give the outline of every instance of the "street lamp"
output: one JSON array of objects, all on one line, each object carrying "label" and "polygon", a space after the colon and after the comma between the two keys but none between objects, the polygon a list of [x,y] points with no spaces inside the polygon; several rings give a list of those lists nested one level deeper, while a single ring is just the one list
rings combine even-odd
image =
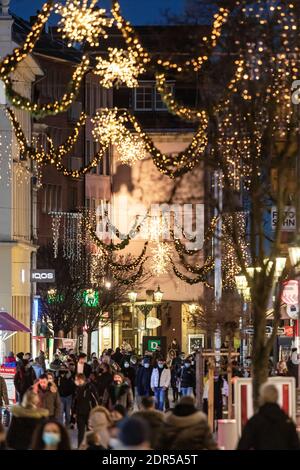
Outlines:
[{"label": "street lamp", "polygon": [[297,274],[298,273],[300,272],[300,246],[292,246],[288,248],[289,254],[293,266]]},{"label": "street lamp", "polygon": [[156,291],[154,292],[153,296],[154,302],[159,303],[163,302],[162,301],[163,296],[163,292],[160,290],[160,286],[158,286]]},{"label": "street lamp", "polygon": [[235,281],[238,292],[242,295],[243,295],[244,291],[248,288],[248,284],[247,279],[245,275],[240,274],[235,276]]},{"label": "street lamp", "polygon": [[189,309],[189,313],[193,315],[194,314],[195,314],[198,308],[198,305],[195,303],[191,303],[193,304],[189,304],[188,309]]},{"label": "street lamp", "polygon": [[285,267],[286,263],[286,258],[284,257],[278,257],[277,259],[276,257],[275,273],[275,277],[279,278],[281,275]]},{"label": "street lamp", "polygon": [[134,291],[130,291],[128,294],[128,296],[130,303],[134,304],[136,302],[137,298],[137,293]]},{"label": "street lamp", "polygon": [[112,285],[110,281],[106,281],[105,284],[105,288],[109,290],[111,289],[111,285]]}]

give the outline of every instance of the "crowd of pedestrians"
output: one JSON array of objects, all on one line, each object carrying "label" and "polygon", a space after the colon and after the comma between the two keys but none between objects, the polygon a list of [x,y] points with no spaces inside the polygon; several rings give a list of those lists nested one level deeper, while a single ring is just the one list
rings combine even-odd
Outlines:
[{"label": "crowd of pedestrians", "polygon": [[[16,371],[14,379],[18,402],[11,410],[10,423],[6,430],[0,426],[0,449],[67,450],[71,449],[70,437],[77,433],[77,448],[84,450],[125,449],[191,450],[217,449],[217,444],[207,422],[206,406],[207,382],[205,382],[203,412],[196,408],[194,399],[196,383],[195,360],[193,355],[187,356],[173,343],[166,358],[159,349],[153,353],[146,351],[143,357],[139,358],[124,343],[121,348],[104,350],[100,358],[94,352],[89,359],[82,351],[78,355],[73,351],[57,351],[50,364],[43,353],[33,359],[30,354],[19,353],[16,358]],[[267,449],[266,444],[272,448],[299,449],[299,442],[294,423],[287,417],[277,404],[278,396],[275,387],[269,385],[262,390],[260,411],[246,424],[238,449]],[[0,407],[8,407],[8,398],[5,382],[0,376]],[[220,376],[218,380],[221,400],[228,394],[228,385],[225,378]],[[267,444],[265,435],[270,438]],[[15,358],[11,352],[10,359]]]}]

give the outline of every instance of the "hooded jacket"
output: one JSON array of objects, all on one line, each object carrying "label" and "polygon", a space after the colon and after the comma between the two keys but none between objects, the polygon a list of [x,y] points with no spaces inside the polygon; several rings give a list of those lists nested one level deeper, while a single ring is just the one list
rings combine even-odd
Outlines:
[{"label": "hooded jacket", "polygon": [[265,403],[259,410],[247,423],[244,428],[241,438],[238,445],[238,450],[299,450],[300,448],[299,439],[297,434],[295,425],[293,422],[276,403]]},{"label": "hooded jacket", "polygon": [[207,422],[207,418],[204,413],[189,405],[182,405],[178,404],[171,412],[166,413],[165,422],[165,434],[162,448],[169,450],[173,449],[180,450],[215,450],[217,447]]},{"label": "hooded jacket", "polygon": [[125,382],[118,386],[113,383],[105,390],[103,398],[103,403],[111,412],[116,404],[121,404],[128,411],[133,410],[134,402],[132,390],[130,386]]},{"label": "hooded jacket", "polygon": [[26,450],[30,448],[34,432],[37,427],[45,419],[49,416],[49,412],[47,409],[39,408],[27,408],[20,405],[12,407],[12,419],[7,434],[7,443],[10,448],[17,450]]}]

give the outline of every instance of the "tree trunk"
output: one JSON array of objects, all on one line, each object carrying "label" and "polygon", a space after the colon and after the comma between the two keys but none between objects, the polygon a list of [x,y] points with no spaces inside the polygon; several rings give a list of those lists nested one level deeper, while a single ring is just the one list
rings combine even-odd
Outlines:
[{"label": "tree trunk", "polygon": [[87,331],[87,353],[88,359],[90,359],[91,353],[91,347],[92,335],[92,331]]},{"label": "tree trunk", "polygon": [[233,400],[232,387],[233,387],[232,382],[232,359],[233,341],[233,336],[234,335],[230,334],[229,344],[228,353],[228,365],[227,369],[228,387],[228,419],[232,419],[232,404]]},{"label": "tree trunk", "polygon": [[59,329],[61,330],[54,330],[54,353],[56,352],[57,348],[61,348],[62,346],[62,341],[58,338],[62,338],[64,337],[64,333],[63,330]]},{"label": "tree trunk", "polygon": [[253,403],[254,411],[257,411],[259,407],[259,394],[260,388],[268,379],[268,360],[269,358],[265,348],[255,352],[255,357],[253,361]]},{"label": "tree trunk", "polygon": [[269,356],[268,351],[266,347],[266,339],[265,335],[266,323],[266,313],[257,306],[253,305],[254,321],[254,332],[253,343],[252,360],[253,360],[252,367],[252,374],[253,378],[252,383],[253,390],[252,392],[254,413],[258,410],[259,406],[259,393],[261,385],[267,381],[268,377],[268,364]]}]

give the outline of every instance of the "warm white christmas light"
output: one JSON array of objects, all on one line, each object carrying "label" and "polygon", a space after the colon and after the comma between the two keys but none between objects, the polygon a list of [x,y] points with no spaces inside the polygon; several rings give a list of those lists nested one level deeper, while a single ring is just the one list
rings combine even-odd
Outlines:
[{"label": "warm white christmas light", "polygon": [[55,10],[61,17],[58,31],[62,33],[62,37],[69,40],[68,46],[71,46],[75,42],[80,42],[87,41],[92,46],[99,46],[99,37],[107,38],[107,34],[104,28],[112,26],[114,20],[105,17],[106,11],[105,9],[101,9],[96,6],[98,0],[67,0],[65,6],[59,3],[55,5]]},{"label": "warm white christmas light", "polygon": [[130,88],[138,87],[138,76],[145,71],[144,67],[138,63],[135,54],[130,50],[127,51],[122,49],[112,48],[108,48],[109,54],[108,60],[106,60],[101,57],[96,58],[98,62],[94,73],[101,76],[100,84],[108,89],[115,86],[125,85]]}]

